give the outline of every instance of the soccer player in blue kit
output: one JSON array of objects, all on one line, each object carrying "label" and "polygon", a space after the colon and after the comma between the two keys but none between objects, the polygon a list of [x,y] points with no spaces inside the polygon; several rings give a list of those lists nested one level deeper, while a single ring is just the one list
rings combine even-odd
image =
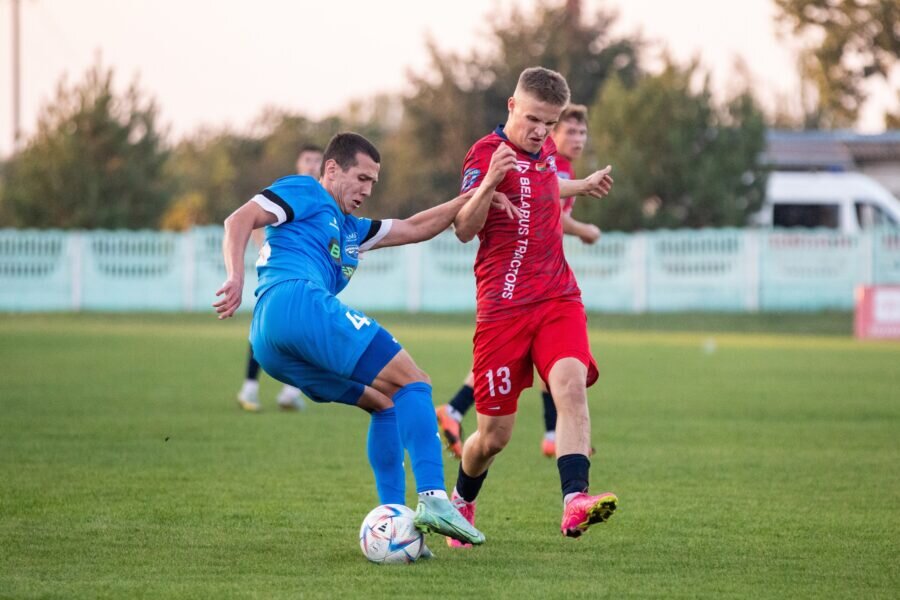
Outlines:
[{"label": "soccer player in blue kit", "polygon": [[[464,195],[404,219],[374,220],[352,216],[371,193],[380,169],[380,154],[370,142],[356,133],[336,134],[325,150],[320,181],[308,176],[282,177],[226,218],[223,251],[228,277],[216,295],[224,297],[214,304],[220,319],[231,317],[240,304],[244,280],[243,257],[252,230],[266,225],[266,241],[257,263],[259,282],[250,335],[254,355],[269,375],[299,388],[315,402],[336,402],[359,407],[371,413],[367,451],[381,503],[405,504],[404,447],[410,456],[419,499],[415,520],[417,527],[469,543],[482,544],[485,536],[471,525],[448,500],[444,482],[441,442],[437,432],[429,378],[391,335],[370,317],[341,303],[335,296],[346,286],[358,265],[360,252],[428,240],[447,228],[470,196]],[[502,194],[496,195],[494,205],[512,217],[514,210]]]}]

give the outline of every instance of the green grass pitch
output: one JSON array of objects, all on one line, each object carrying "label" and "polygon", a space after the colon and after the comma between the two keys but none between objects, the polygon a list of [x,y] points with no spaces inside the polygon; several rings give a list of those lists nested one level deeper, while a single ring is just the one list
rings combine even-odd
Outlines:
[{"label": "green grass pitch", "polygon": [[[542,598],[650,597],[897,598],[900,577],[900,343],[861,343],[851,339],[848,314],[803,316],[595,316],[590,336],[601,368],[601,380],[590,392],[595,447],[591,489],[616,491],[621,501],[619,513],[577,541],[559,536],[561,502],[556,464],[538,454],[542,425],[537,391],[524,392],[514,440],[493,466],[479,501],[478,525],[489,538],[485,547],[451,552],[440,539],[428,538],[438,560],[404,567],[379,567],[364,561],[357,544],[359,524],[377,501],[365,454],[366,414],[343,406],[313,405],[303,414],[282,414],[273,409],[278,383],[262,378],[263,414],[240,413],[233,400],[243,376],[248,317],[219,323],[210,315],[0,315],[0,598],[336,598],[477,597]],[[447,401],[470,366],[471,317],[384,316],[383,321],[432,377],[437,401]],[[456,461],[445,460],[448,485],[455,479]]]}]

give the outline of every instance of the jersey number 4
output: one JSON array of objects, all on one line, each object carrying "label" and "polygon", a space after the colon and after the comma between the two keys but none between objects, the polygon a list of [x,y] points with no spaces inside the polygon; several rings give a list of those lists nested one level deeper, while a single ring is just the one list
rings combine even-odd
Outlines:
[{"label": "jersey number 4", "polygon": [[[508,394],[511,390],[510,369],[505,366],[496,369],[496,371],[488,370],[485,375],[488,381],[490,397],[495,397],[496,393],[503,395]],[[495,387],[495,378],[498,385]]]},{"label": "jersey number 4", "polygon": [[371,322],[365,315],[361,314],[356,315],[348,311],[344,314],[347,317],[357,330],[360,330],[363,326],[367,326],[371,324]]}]

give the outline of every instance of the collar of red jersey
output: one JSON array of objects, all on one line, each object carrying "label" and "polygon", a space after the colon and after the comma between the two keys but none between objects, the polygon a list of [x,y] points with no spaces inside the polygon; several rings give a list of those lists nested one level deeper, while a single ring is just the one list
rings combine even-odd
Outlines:
[{"label": "collar of red jersey", "polygon": [[514,149],[527,155],[533,160],[540,160],[541,156],[541,152],[533,153],[529,153],[523,150],[509,140],[504,131],[505,124],[498,124],[494,132],[496,134],[501,137],[513,147]]}]

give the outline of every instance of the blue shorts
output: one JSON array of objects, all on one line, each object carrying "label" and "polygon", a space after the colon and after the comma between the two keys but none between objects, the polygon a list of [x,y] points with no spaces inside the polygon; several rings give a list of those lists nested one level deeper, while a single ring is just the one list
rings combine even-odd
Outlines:
[{"label": "blue shorts", "polygon": [[301,280],[290,280],[278,284],[267,290],[257,301],[250,330],[250,340],[254,356],[266,372],[276,379],[299,388],[312,400],[318,402],[337,402],[355,405],[363,392],[364,386],[370,385],[377,375],[401,349],[399,343],[374,320],[342,303],[332,294],[313,283]]}]

